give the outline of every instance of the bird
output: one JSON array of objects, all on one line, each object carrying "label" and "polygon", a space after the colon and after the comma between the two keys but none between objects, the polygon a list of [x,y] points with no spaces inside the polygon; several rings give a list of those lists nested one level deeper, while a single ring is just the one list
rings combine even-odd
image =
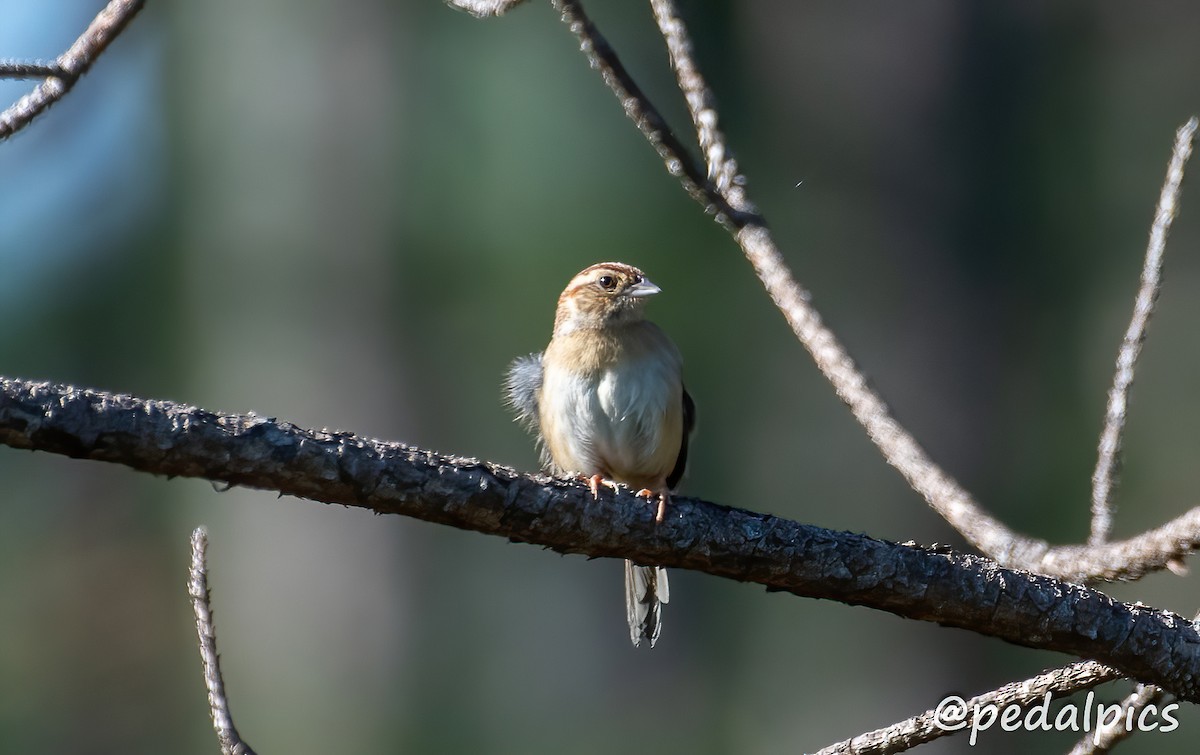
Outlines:
[{"label": "bird", "polygon": [[[507,372],[504,387],[505,399],[520,420],[538,435],[543,469],[555,477],[576,477],[585,480],[595,498],[602,484],[616,490],[619,483],[658,503],[654,521],[662,523],[672,492],[683,476],[696,415],[694,402],[683,384],[681,352],[663,330],[643,316],[646,300],[662,291],[637,268],[617,261],[593,264],[573,277],[558,299],[552,337],[545,351],[517,358]],[[669,601],[669,583],[663,567],[638,565],[625,560],[626,617],[634,647],[646,640],[652,648],[660,637],[663,605]]]}]

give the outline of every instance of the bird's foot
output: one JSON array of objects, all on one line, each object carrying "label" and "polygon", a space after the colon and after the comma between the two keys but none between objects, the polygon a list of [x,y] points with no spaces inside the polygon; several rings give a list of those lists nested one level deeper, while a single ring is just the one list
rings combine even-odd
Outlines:
[{"label": "bird's foot", "polygon": [[665,491],[657,494],[651,490],[645,488],[637,491],[636,496],[651,499],[657,496],[658,500],[658,506],[655,519],[656,523],[662,523],[664,520],[666,508],[670,500],[670,493]]},{"label": "bird's foot", "polygon": [[602,485],[611,489],[614,493],[618,491],[618,483],[605,478],[602,475],[597,474],[589,476],[585,476],[582,478],[587,484],[595,500],[599,498],[599,489]]}]

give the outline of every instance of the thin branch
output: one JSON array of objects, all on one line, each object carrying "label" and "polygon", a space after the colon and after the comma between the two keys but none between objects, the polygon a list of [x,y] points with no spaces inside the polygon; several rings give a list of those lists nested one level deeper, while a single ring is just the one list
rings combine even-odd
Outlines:
[{"label": "thin branch", "polygon": [[37,87],[0,114],[0,140],[5,139],[31,123],[33,119],[63,97],[89,69],[96,59],[123,30],[144,5],[144,0],[111,0],[105,8],[96,16],[82,35],[61,55],[57,58],[55,71],[46,71],[47,78]]},{"label": "thin branch", "polygon": [[672,131],[653,103],[646,97],[623,65],[613,49],[587,16],[579,0],[551,0],[551,4],[560,14],[562,20],[577,40],[591,67],[599,72],[604,82],[620,102],[625,113],[656,151],[670,174],[678,179],[687,193],[705,208],[706,213],[714,214],[718,222],[732,232],[749,224],[760,224],[764,221],[751,209],[743,210],[735,208],[707,177]]},{"label": "thin branch", "polygon": [[[1194,508],[1164,524],[1123,541],[1107,542],[1101,545],[1076,545],[1051,547],[1043,541],[1024,539],[1022,558],[1037,565],[1036,571],[1079,583],[1103,581],[1136,580],[1148,574],[1166,569],[1178,570],[1183,558],[1200,548],[1200,508]],[[1038,545],[1043,549],[1039,554]]]},{"label": "thin branch", "polygon": [[519,474],[505,467],[336,432],[317,432],[253,415],[218,414],[188,406],[62,386],[0,378],[0,444],[116,463],[155,474],[196,477],[412,517],[544,546],[558,552],[622,558],[762,584],[773,590],[876,608],[905,617],[971,630],[1022,645],[1053,650],[1106,663],[1139,680],[1154,683],[1185,699],[1200,700],[1200,634],[1190,621],[1169,612],[1118,602],[1098,591],[1043,576],[1005,569],[986,559],[942,549],[893,544],[850,533],[842,533],[694,499],[676,498],[666,521],[656,525],[652,509],[628,490],[594,499],[585,485]]},{"label": "thin branch", "polygon": [[0,79],[32,79],[64,76],[65,72],[57,62],[0,60]]},{"label": "thin branch", "polygon": [[1148,706],[1157,704],[1164,696],[1164,692],[1159,688],[1152,685],[1138,685],[1135,689],[1120,705],[1120,715],[1116,720],[1081,738],[1072,749],[1069,755],[1093,755],[1110,751],[1113,747],[1131,736],[1135,732],[1135,728],[1124,725],[1127,720],[1128,711],[1133,711],[1136,717]]},{"label": "thin branch", "polygon": [[744,179],[740,174],[719,125],[715,100],[694,59],[687,29],[673,0],[650,0],[657,24],[664,38],[680,89],[684,96],[708,171],[708,177],[718,192],[740,211],[753,211],[742,189]]},{"label": "thin branch", "polygon": [[1111,529],[1114,506],[1112,496],[1118,475],[1119,455],[1125,422],[1129,390],[1133,382],[1135,367],[1161,285],[1161,271],[1167,237],[1177,211],[1181,185],[1197,127],[1198,120],[1194,117],[1178,129],[1172,155],[1164,181],[1151,230],[1138,292],[1136,296],[1132,317],[1120,347],[1112,386],[1109,393],[1105,422],[1099,441],[1097,464],[1093,475],[1091,532],[1089,543],[1098,544],[1107,541]]},{"label": "thin branch", "polygon": [[242,741],[232,720],[222,678],[216,644],[216,635],[210,603],[210,598],[207,580],[207,530],[203,527],[197,527],[191,535],[191,558],[188,587],[195,615],[200,652],[208,695],[212,721],[223,755],[255,755],[254,751]]},{"label": "thin branch", "polygon": [[965,701],[961,706],[957,700],[908,719],[885,728],[866,733],[822,749],[815,755],[892,755],[949,735],[965,733],[971,730],[973,712],[991,707],[1002,709],[1014,705],[1021,707],[1046,700],[1046,694],[1054,700],[1121,677],[1120,671],[1094,661],[1083,661],[1048,671],[1026,680],[1009,684]]}]

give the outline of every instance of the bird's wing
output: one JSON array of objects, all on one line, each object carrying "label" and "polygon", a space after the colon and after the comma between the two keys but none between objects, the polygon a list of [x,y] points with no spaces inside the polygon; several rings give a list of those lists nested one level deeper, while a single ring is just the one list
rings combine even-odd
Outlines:
[{"label": "bird's wing", "polygon": [[673,469],[667,479],[668,486],[672,489],[676,487],[682,478],[686,466],[689,442],[689,438],[695,427],[696,419],[696,410],[694,402],[684,386],[682,393],[683,415],[683,431],[679,453]]},{"label": "bird's wing", "polygon": [[538,431],[538,418],[539,414],[538,399],[543,378],[542,363],[542,352],[520,357],[513,361],[506,375],[503,388],[505,401],[517,415],[517,419],[527,426],[530,430]]}]

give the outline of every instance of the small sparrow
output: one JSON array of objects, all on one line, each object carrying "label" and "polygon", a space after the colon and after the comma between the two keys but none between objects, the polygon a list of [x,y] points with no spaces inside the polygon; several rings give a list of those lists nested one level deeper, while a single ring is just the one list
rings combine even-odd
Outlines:
[{"label": "small sparrow", "polygon": [[[574,277],[559,297],[552,339],[544,352],[519,358],[510,366],[505,385],[506,399],[521,419],[538,432],[544,469],[556,476],[579,476],[586,479],[595,497],[601,484],[615,489],[618,482],[638,491],[639,496],[657,499],[656,522],[662,522],[671,491],[683,475],[691,430],[695,421],[695,407],[682,382],[682,358],[676,346],[661,329],[643,317],[645,299],[661,291],[635,267],[613,262],[592,265]],[[625,560],[626,609],[631,639],[636,647],[645,638],[653,648],[661,632],[661,605],[669,601],[668,577],[662,567],[637,566]]]}]

